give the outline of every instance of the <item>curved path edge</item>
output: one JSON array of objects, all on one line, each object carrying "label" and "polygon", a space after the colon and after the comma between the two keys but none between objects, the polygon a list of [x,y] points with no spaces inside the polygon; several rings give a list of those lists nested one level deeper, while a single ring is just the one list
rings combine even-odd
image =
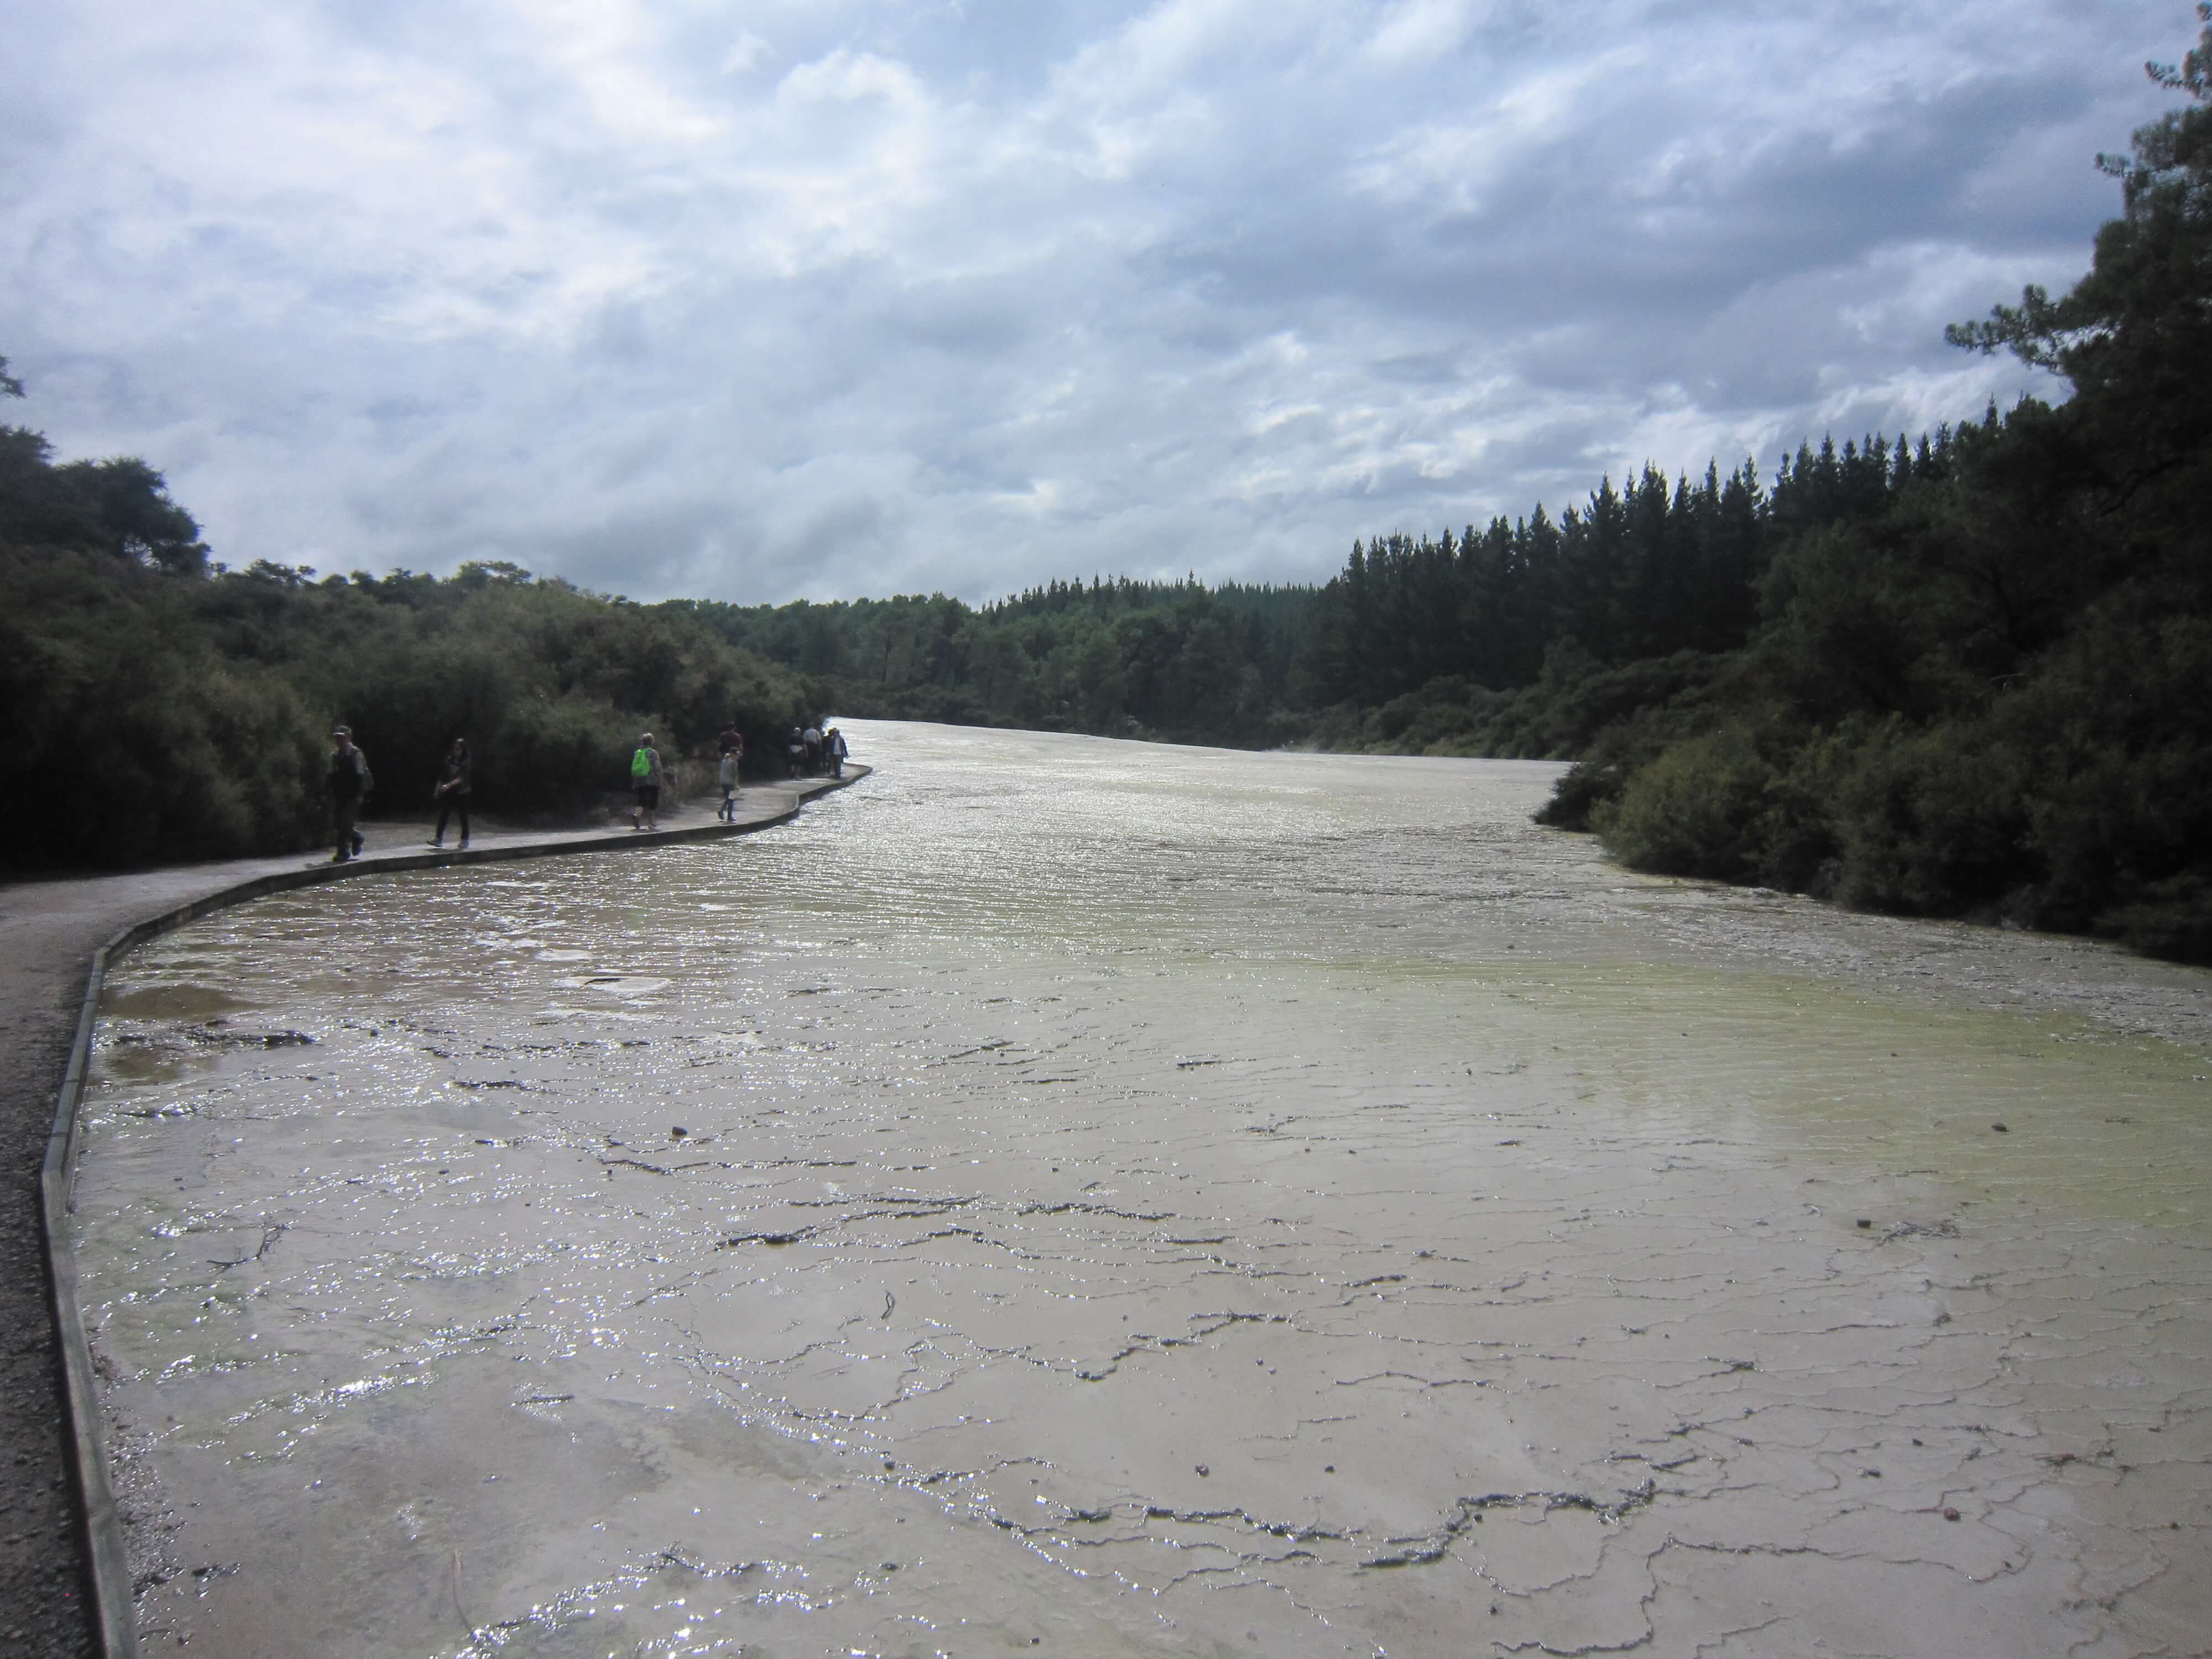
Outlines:
[{"label": "curved path edge", "polygon": [[81,1107],[104,981],[111,966],[138,945],[216,911],[276,893],[366,875],[728,839],[789,822],[798,817],[808,799],[856,783],[873,769],[851,764],[843,778],[812,780],[787,809],[756,820],[617,835],[514,842],[477,848],[379,854],[262,875],[193,898],[125,927],[94,952],[40,1169],[40,1211],[50,1302],[67,1415],[66,1462],[77,1492],[91,1593],[91,1634],[102,1659],[140,1659],[135,1615],[135,1587],[111,1480],[90,1346],[78,1299],[76,1262],[68,1232]]}]

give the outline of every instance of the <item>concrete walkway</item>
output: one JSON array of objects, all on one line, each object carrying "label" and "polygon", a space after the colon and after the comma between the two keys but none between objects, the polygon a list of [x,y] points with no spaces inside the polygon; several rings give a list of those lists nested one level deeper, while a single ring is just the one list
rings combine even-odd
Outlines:
[{"label": "concrete walkway", "polygon": [[365,854],[345,866],[299,854],[79,878],[22,881],[0,887],[0,1326],[8,1334],[0,1344],[0,1653],[46,1656],[98,1655],[82,1499],[76,1489],[63,1373],[48,1302],[48,1266],[41,1226],[40,1172],[94,954],[127,928],[191,906],[219,907],[223,896],[365,873],[724,838],[788,820],[805,799],[866,776],[869,768],[848,765],[843,783],[817,778],[746,785],[735,827],[718,822],[711,800],[662,813],[658,833],[635,832],[628,826],[535,832],[479,823],[467,854],[429,848],[427,823],[364,823]]}]

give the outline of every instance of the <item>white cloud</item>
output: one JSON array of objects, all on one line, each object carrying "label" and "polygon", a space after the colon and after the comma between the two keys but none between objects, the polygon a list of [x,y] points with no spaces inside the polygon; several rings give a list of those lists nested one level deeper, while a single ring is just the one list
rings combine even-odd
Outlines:
[{"label": "white cloud", "polygon": [[438,569],[497,556],[642,598],[676,592],[766,599],[933,587],[983,598],[1071,571],[1301,580],[1334,569],[1353,536],[1559,507],[1645,460],[1696,470],[1818,437],[1966,416],[2030,377],[1942,346],[1941,324],[2079,270],[2112,196],[2087,163],[2163,103],[2137,66],[2185,46],[2190,21],[2115,0],[1963,0],[1953,7],[1592,0],[1568,9],[1516,0],[1074,0],[966,11],[856,0],[568,0],[272,10],[240,1],[35,0],[0,63],[0,343],[34,394],[15,410],[71,453],[147,454],[228,559]]},{"label": "white cloud", "polygon": [[[1608,85],[1635,68],[1645,54],[1632,45],[1582,61],[1545,68],[1474,97],[1468,113],[1406,125],[1352,163],[1346,174],[1349,187],[1398,210],[1433,214],[1441,208],[1468,215],[1479,212],[1488,189],[1516,174],[1540,147],[1561,143],[1576,130],[1600,125],[1613,92]],[[1641,171],[1595,182],[1599,187],[1640,191],[1662,172],[1648,157]]]},{"label": "white cloud", "polygon": [[1401,0],[1386,8],[1366,51],[1377,60],[1391,66],[1416,64],[1457,50],[1476,23],[1480,14],[1490,9],[1472,0]]}]

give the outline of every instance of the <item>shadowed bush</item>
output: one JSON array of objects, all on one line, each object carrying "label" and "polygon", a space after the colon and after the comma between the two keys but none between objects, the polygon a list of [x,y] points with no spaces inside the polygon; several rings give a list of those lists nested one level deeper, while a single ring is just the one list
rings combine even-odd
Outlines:
[{"label": "shadowed bush", "polygon": [[730,645],[679,607],[635,607],[514,572],[488,581],[476,570],[444,582],[412,575],[315,580],[270,565],[241,574],[166,568],[106,549],[0,545],[0,692],[9,714],[0,732],[0,781],[20,806],[0,827],[0,866],[15,869],[106,866],[302,850],[327,832],[322,778],[331,723],[351,723],[378,776],[370,810],[388,814],[427,809],[441,756],[457,734],[471,739],[477,810],[538,817],[584,814],[628,785],[628,759],[641,729],[653,728],[669,761],[706,751],[725,720],[735,716],[765,768],[789,727],[813,717],[798,678]]},{"label": "shadowed bush", "polygon": [[1730,880],[1755,880],[1762,873],[1765,807],[1773,775],[1742,728],[1729,726],[1668,745],[1630,775],[1617,799],[1595,805],[1591,822],[1610,851],[1634,866],[1661,873],[1703,876]]}]

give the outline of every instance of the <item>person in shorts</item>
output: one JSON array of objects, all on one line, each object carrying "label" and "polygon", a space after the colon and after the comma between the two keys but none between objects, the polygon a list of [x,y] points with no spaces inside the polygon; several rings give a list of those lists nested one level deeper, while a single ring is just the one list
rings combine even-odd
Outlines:
[{"label": "person in shorts", "polygon": [[662,763],[650,732],[642,732],[631,762],[631,781],[636,804],[631,814],[633,830],[657,830],[657,811],[663,781]]}]

